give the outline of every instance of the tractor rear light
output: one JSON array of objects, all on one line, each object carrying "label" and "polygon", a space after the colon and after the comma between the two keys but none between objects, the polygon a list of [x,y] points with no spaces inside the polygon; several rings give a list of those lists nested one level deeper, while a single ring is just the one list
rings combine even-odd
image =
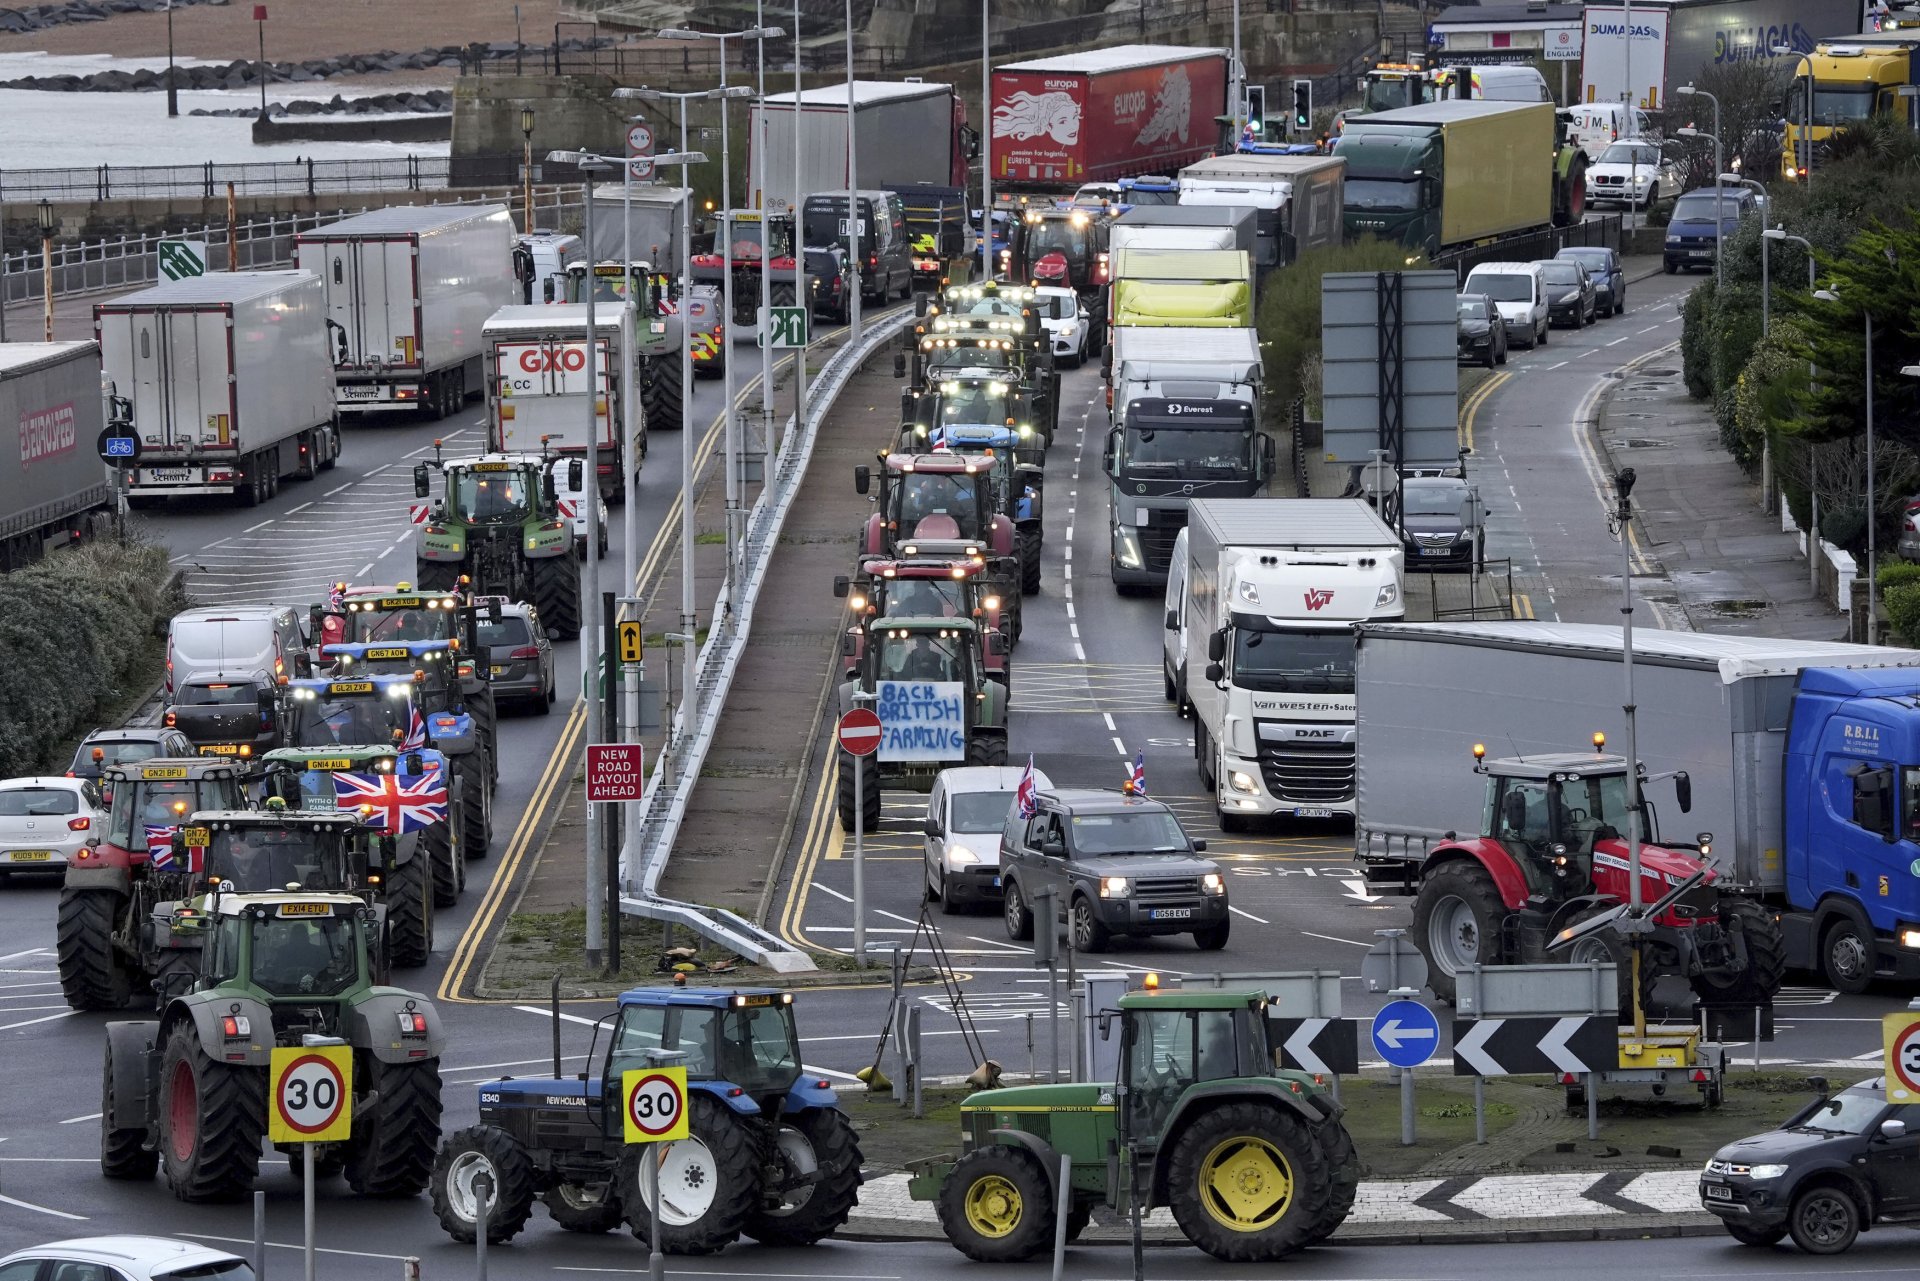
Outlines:
[{"label": "tractor rear light", "polygon": [[173,710],[169,710],[164,715],[163,722],[166,727],[171,728],[175,727],[177,723],[177,718],[176,714]]},{"label": "tractor rear light", "polygon": [[814,1087],[820,1089],[827,1089],[832,1088],[830,1083],[827,1079],[821,1078],[814,1081]]},{"label": "tractor rear light", "polygon": [[382,876],[378,873],[369,873],[366,879],[368,886],[379,886],[382,882]]},{"label": "tractor rear light", "polygon": [[1695,1083],[1706,1083],[1709,1079],[1709,1075],[1706,1070],[1696,1068],[1690,1074],[1690,1080]]},{"label": "tractor rear light", "polygon": [[230,1040],[246,1039],[250,1034],[250,1024],[248,1018],[244,1016],[230,1014],[222,1017],[222,1030],[224,1038]]},{"label": "tractor rear light", "polygon": [[423,1013],[413,1010],[398,1012],[397,1018],[402,1036],[427,1036],[427,1021]]},{"label": "tractor rear light", "polygon": [[91,818],[86,816],[68,819],[67,825],[70,831],[78,832],[90,830]]},{"label": "tractor rear light", "polygon": [[743,1096],[745,1092],[743,1088],[735,1086],[729,1089],[726,1096],[732,1098]]},{"label": "tractor rear light", "polygon": [[540,656],[537,646],[523,646],[512,650],[508,656],[512,659],[536,659]]}]

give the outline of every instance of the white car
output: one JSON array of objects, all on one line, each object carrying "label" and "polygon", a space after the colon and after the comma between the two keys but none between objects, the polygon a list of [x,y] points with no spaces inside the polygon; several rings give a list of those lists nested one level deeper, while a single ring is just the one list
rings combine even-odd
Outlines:
[{"label": "white car", "polygon": [[1641,138],[1610,143],[1589,168],[1586,176],[1588,200],[1593,203],[1615,203],[1649,209],[1653,204],[1677,198],[1685,186],[1676,162],[1654,143]]},{"label": "white car", "polygon": [[105,812],[95,780],[64,776],[14,778],[0,783],[0,879],[21,872],[61,872],[87,841],[98,835],[104,824]]},{"label": "white car", "polygon": [[[925,823],[925,894],[940,901],[944,911],[952,915],[968,904],[997,902],[1001,895],[999,868],[1001,836],[1026,767],[1022,766],[970,766],[945,769],[938,774],[929,797]],[[1036,769],[1032,775],[1035,791],[1046,791],[1053,786],[1045,774]]]},{"label": "white car", "polygon": [[1053,357],[1071,367],[1077,367],[1084,363],[1089,351],[1089,327],[1088,318],[1073,290],[1055,286],[1041,286],[1036,289],[1037,299],[1041,306],[1040,319],[1050,338]]},{"label": "white car", "polygon": [[250,1264],[238,1255],[196,1243],[157,1237],[124,1235],[65,1240],[24,1249],[0,1258],[0,1281],[187,1281],[254,1281],[256,1275]]}]

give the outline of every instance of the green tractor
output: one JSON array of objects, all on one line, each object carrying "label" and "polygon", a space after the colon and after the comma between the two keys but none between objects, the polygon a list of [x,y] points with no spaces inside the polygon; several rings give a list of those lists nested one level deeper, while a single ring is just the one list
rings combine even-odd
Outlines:
[{"label": "green tractor", "polygon": [[553,469],[565,461],[571,491],[581,489],[582,460],[517,454],[491,454],[471,459],[443,461],[437,443],[435,460],[414,466],[414,485],[417,498],[431,497],[431,471],[440,471],[444,496],[433,504],[422,530],[417,562],[420,585],[430,591],[453,590],[464,575],[477,595],[500,595],[534,605],[550,633],[561,639],[577,638],[581,625],[581,588],[573,520],[561,512]]},{"label": "green tractor", "polygon": [[[1099,1014],[1101,1037],[1120,1028],[1119,1081],[1026,1086],[978,1092],[961,1103],[962,1152],[910,1163],[909,1195],[934,1203],[943,1231],[956,1248],[976,1261],[1011,1264],[1051,1249],[1060,1197],[1067,1197],[1068,1240],[1085,1230],[1095,1206],[1141,1213],[1166,1206],[1189,1241],[1223,1261],[1266,1263],[1282,1259],[1333,1234],[1352,1208],[1361,1170],[1339,1106],[1317,1076],[1273,1067],[1281,1038],[1269,1026],[1264,995],[1229,991],[1149,991],[1123,995],[1118,1010]],[[1059,1184],[1062,1157],[1072,1162],[1065,1186]]]},{"label": "green tractor", "polygon": [[[374,984],[373,908],[356,895],[284,891],[264,894],[216,893],[192,918],[203,935],[199,976],[188,990],[167,1000],[157,1019],[109,1023],[101,1084],[100,1161],[103,1176],[118,1180],[148,1180],[161,1168],[175,1196],[187,1202],[227,1201],[244,1196],[256,1181],[268,1120],[269,1061],[275,1047],[300,1047],[312,1037],[336,1038],[353,1047],[351,1137],[316,1151],[316,1176],[343,1173],[356,1193],[386,1197],[415,1195],[426,1187],[439,1137],[441,1111],[439,1059],[445,1036],[436,1009],[426,995]],[[290,1168],[300,1171],[302,1155],[288,1148]]]}]

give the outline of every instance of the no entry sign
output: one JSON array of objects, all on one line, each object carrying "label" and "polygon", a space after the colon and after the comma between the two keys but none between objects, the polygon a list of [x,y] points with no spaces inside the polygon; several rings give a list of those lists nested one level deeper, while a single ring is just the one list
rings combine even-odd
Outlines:
[{"label": "no entry sign", "polygon": [[592,744],[587,746],[587,799],[591,802],[611,802],[634,801],[641,799],[645,784],[644,749],[642,744]]},{"label": "no entry sign", "polygon": [[837,737],[840,748],[855,756],[865,756],[874,753],[879,747],[882,729],[880,718],[872,711],[862,708],[857,708],[844,714],[838,722]]},{"label": "no entry sign", "polygon": [[275,1048],[270,1061],[269,1139],[276,1143],[308,1143],[346,1141],[351,1134],[352,1052],[351,1046],[319,1046],[308,1048]]},{"label": "no entry sign", "polygon": [[623,1075],[624,1140],[629,1143],[663,1142],[688,1138],[690,1132],[687,1101],[686,1068],[662,1067],[626,1071]]}]

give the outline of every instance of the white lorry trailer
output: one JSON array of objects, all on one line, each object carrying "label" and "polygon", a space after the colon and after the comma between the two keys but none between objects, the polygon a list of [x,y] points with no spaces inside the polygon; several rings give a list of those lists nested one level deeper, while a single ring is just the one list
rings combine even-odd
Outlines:
[{"label": "white lorry trailer", "polygon": [[94,307],[95,326],[105,378],[131,403],[132,434],[141,442],[137,464],[128,475],[130,500],[230,493],[244,506],[254,506],[276,493],[283,477],[308,478],[334,465],[341,451],[324,295],[319,278],[304,270],[210,274],[158,285]]},{"label": "white lorry trailer", "polygon": [[1136,248],[1227,250],[1256,251],[1258,243],[1258,212],[1249,204],[1244,207],[1198,207],[1186,205],[1137,206],[1116,218],[1108,229],[1108,254]]},{"label": "white lorry trailer", "polygon": [[[489,450],[498,453],[555,454],[584,457],[588,438],[587,324],[585,303],[506,306],[489,318],[484,327],[489,417]],[[614,302],[596,306],[593,394],[599,492],[610,504],[624,501],[626,480],[646,453],[647,427],[644,414],[635,413],[632,438],[623,443],[625,417],[623,399],[640,387],[640,372],[630,310]]]},{"label": "white lorry trailer", "polygon": [[[978,132],[968,125],[965,102],[950,85],[916,81],[855,81],[851,85],[856,127],[856,175],[863,186],[895,190],[904,185],[965,186],[979,146]],[[795,94],[773,93],[750,106],[747,207],[791,214],[795,178]],[[800,197],[849,188],[847,143],[848,85],[844,82],[805,90],[799,96]],[[756,185],[763,179],[758,157],[750,152],[765,142],[764,194]]]},{"label": "white lorry trailer", "polygon": [[1292,264],[1304,251],[1340,243],[1343,235],[1344,161],[1340,157],[1241,153],[1200,161],[1180,171],[1179,207],[1252,207],[1256,212],[1255,265],[1262,273]]},{"label": "white lorry trailer", "polygon": [[1185,608],[1166,620],[1184,628],[1185,694],[1193,709],[1195,751],[1201,785],[1213,793],[1222,830],[1243,830],[1253,818],[1276,815],[1317,820],[1355,812],[1355,622],[1397,620],[1403,616],[1403,552],[1399,537],[1369,504],[1360,499],[1195,499],[1188,510]]},{"label": "white lorry trailer", "polygon": [[324,291],[328,333],[337,375],[337,400],[343,413],[416,408],[431,418],[456,412],[482,385],[482,325],[497,309],[514,302],[520,289],[514,269],[515,226],[505,205],[462,207],[398,205],[353,216],[296,237],[296,265],[318,276]]},{"label": "white lorry trailer", "polygon": [[0,343],[0,422],[19,424],[19,450],[0,453],[0,570],[10,570],[35,561],[51,548],[82,540],[103,529],[114,511],[110,477],[96,449],[105,416],[98,347],[90,341]]}]

